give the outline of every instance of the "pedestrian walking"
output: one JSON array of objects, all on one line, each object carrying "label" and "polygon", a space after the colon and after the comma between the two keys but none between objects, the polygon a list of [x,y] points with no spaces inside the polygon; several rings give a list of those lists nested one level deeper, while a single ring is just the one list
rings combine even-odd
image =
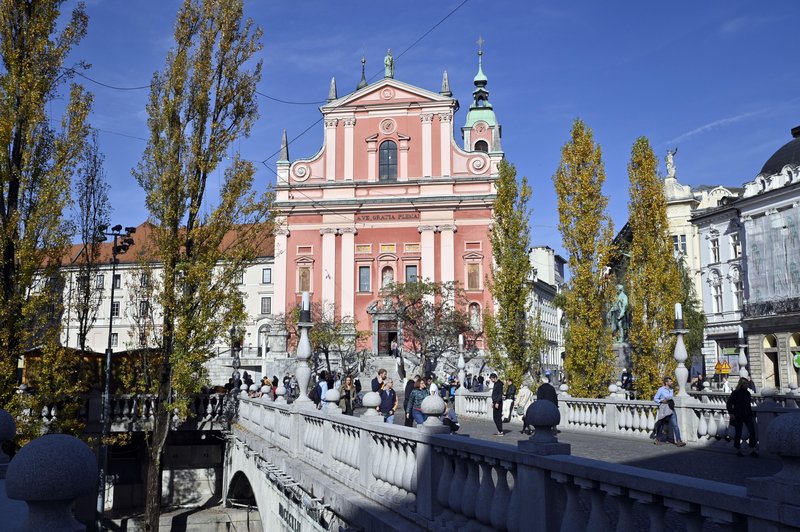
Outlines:
[{"label": "pedestrian walking", "polygon": [[384,422],[390,424],[394,424],[394,417],[397,406],[397,398],[396,393],[393,389],[393,379],[389,378],[385,382],[383,388],[380,393],[381,401],[379,409],[384,418]]},{"label": "pedestrian walking", "polygon": [[673,435],[674,444],[679,447],[685,446],[685,442],[682,441],[680,431],[677,420],[677,415],[674,409],[673,392],[672,388],[673,384],[672,378],[668,376],[663,379],[664,386],[660,387],[654,397],[654,401],[659,408],[658,414],[658,418],[661,424],[656,423],[657,427],[655,430],[655,438],[654,443],[657,444],[663,443],[667,440],[662,440],[661,429],[665,423],[668,423]]},{"label": "pedestrian walking", "polygon": [[430,394],[424,380],[420,379],[417,383],[417,387],[412,392],[409,399],[409,406],[413,420],[418,425],[423,424],[425,420],[425,416],[422,411],[422,403]]},{"label": "pedestrian walking", "polygon": [[516,397],[516,387],[511,379],[508,379],[507,384],[505,391],[503,405],[503,422],[507,423],[511,421],[511,417]]},{"label": "pedestrian walking", "polygon": [[382,368],[379,369],[376,377],[372,380],[371,384],[371,388],[373,392],[379,392],[383,388],[383,384],[387,376],[387,370]]},{"label": "pedestrian walking", "polygon": [[758,457],[757,446],[757,435],[751,403],[751,398],[749,390],[749,381],[745,378],[741,378],[738,383],[735,390],[730,395],[726,403],[727,410],[730,415],[730,421],[734,426],[735,430],[734,445],[737,456],[744,456],[740,449],[742,434],[742,428],[746,425],[748,432],[748,445],[751,457]]},{"label": "pedestrian walking", "polygon": [[410,400],[412,392],[419,386],[419,382],[422,378],[418,375],[415,375],[413,379],[409,379],[406,384],[404,391],[404,425],[411,428],[413,425],[413,419],[410,407]]},{"label": "pedestrian walking", "polygon": [[503,392],[503,384],[500,380],[499,382],[496,374],[493,372],[490,376],[490,380],[492,384],[492,394],[493,420],[497,429],[496,436],[503,436],[504,434],[502,424],[503,421],[502,416],[502,409],[504,397]]}]

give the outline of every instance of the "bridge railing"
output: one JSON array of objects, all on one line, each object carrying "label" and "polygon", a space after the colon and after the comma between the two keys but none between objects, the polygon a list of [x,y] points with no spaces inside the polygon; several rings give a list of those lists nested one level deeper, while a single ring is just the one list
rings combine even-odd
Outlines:
[{"label": "bridge railing", "polygon": [[[653,402],[630,400],[618,397],[599,399],[577,398],[561,393],[558,406],[561,416],[559,428],[577,431],[609,433],[644,438],[651,437],[657,418],[657,408]],[[731,446],[734,433],[725,404],[729,395],[721,392],[695,392],[690,400],[676,401],[676,410],[683,439],[688,442],[711,443]],[[758,429],[763,434],[770,421],[782,413],[799,411],[800,396],[794,393],[779,395],[768,392],[763,394],[755,394],[753,398]],[[468,392],[456,397],[456,411],[459,417],[470,419],[492,420],[490,392],[476,393]],[[515,415],[511,421],[522,419]]]},{"label": "bridge railing", "polygon": [[[800,486],[800,478],[793,474],[793,461],[800,457],[800,442],[790,436],[800,430],[800,414],[782,416],[772,427],[777,443],[771,450],[786,458],[784,471],[774,477],[749,480],[748,488],[571,456],[568,445],[556,442],[538,408],[532,414],[537,431],[532,439],[518,443],[518,447],[456,436],[438,435],[425,430],[376,423],[360,418],[244,398],[240,401],[238,423],[233,426],[233,435],[270,461],[282,462],[282,468],[298,479],[310,468],[330,478],[314,494],[338,512],[352,511],[344,516],[367,530],[379,530],[377,523],[356,523],[360,515],[352,510],[355,494],[368,500],[368,506],[414,522],[420,529],[439,530],[451,527],[505,531],[538,530],[554,531],[678,529],[695,530],[785,530],[800,526],[800,504],[793,495]],[[589,420],[600,417],[600,406],[579,401],[571,402]],[[624,418],[650,419],[643,405],[628,405]],[[601,403],[607,411],[614,403]]]},{"label": "bridge railing", "polygon": [[[151,431],[157,402],[156,396],[143,394],[121,394],[111,396],[109,400],[110,426],[111,432]],[[225,414],[226,402],[229,397],[225,394],[197,394],[190,399],[188,417],[176,428],[199,430],[218,430],[228,426],[228,418]],[[95,394],[83,398],[78,409],[78,418],[85,423],[89,432],[99,431],[103,420],[102,396]],[[48,428],[56,422],[62,414],[59,405],[54,403],[44,406],[39,414],[43,423],[45,432],[49,432]]]}]

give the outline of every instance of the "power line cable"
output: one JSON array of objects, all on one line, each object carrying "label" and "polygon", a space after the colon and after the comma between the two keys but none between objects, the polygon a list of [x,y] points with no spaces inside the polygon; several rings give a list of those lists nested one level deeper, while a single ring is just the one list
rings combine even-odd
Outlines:
[{"label": "power line cable", "polygon": [[[464,0],[424,33],[416,40],[402,51],[396,58],[399,59],[425,38],[428,35],[454,14],[470,0]],[[300,138],[312,128],[322,121],[321,117],[288,142],[287,141],[287,146],[292,144],[296,140]],[[262,162],[264,164],[275,156],[280,153],[281,149],[279,149],[264,159]],[[381,69],[380,69],[368,79],[371,81],[380,75]]]}]

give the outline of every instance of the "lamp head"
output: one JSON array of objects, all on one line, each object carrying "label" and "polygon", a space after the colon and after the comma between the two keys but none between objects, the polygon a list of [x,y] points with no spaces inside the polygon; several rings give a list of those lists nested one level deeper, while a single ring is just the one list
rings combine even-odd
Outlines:
[{"label": "lamp head", "polygon": [[117,232],[121,231],[122,227],[120,224],[118,224],[114,226],[113,225],[112,230],[113,232]]},{"label": "lamp head", "polygon": [[132,227],[128,226],[130,227],[125,227],[125,231],[130,235],[131,234],[135,234],[136,232],[136,228],[134,227]]}]

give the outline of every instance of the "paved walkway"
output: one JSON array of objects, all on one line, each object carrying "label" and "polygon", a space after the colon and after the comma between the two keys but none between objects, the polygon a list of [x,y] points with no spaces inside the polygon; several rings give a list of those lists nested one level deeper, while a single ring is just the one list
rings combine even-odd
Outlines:
[{"label": "paved walkway", "polygon": [[[654,445],[651,440],[595,433],[564,431],[557,434],[559,442],[571,444],[571,455],[665,472],[745,486],[746,478],[770,476],[778,472],[782,466],[780,459],[762,451],[760,458],[737,457],[731,446],[689,444],[681,449],[670,444]],[[504,436],[495,436],[496,429],[491,421],[461,420],[461,429],[458,434],[467,437],[515,445],[519,441],[530,437],[520,433],[521,425],[508,423],[504,425]]]}]

